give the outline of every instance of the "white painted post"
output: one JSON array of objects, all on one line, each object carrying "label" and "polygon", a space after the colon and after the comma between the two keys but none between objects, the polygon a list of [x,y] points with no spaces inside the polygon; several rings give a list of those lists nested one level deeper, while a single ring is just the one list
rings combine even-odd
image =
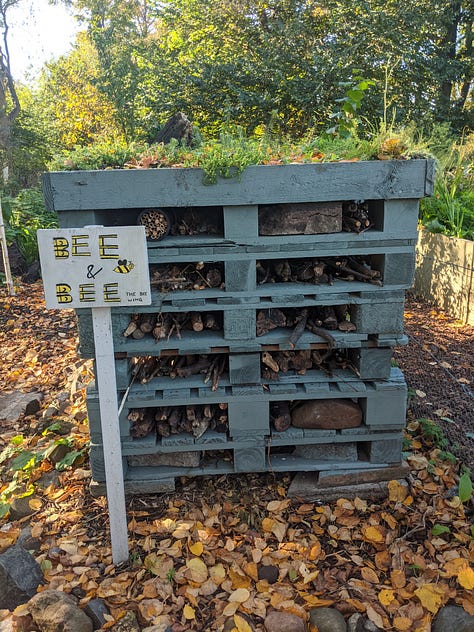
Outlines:
[{"label": "white painted post", "polygon": [[92,311],[92,315],[97,369],[96,376],[98,388],[106,480],[106,485],[112,547],[113,564],[127,561],[129,553],[122,459],[116,383],[112,329],[111,312],[109,307],[94,307]]},{"label": "white painted post", "polygon": [[108,507],[109,511],[113,563],[116,564],[127,560],[129,555],[119,416],[111,312],[111,306],[142,306],[151,304],[151,295],[145,230],[143,226],[121,227],[86,226],[82,228],[64,229],[46,229],[38,231],[38,242],[46,303],[47,307],[52,309],[91,308],[96,360],[96,379],[98,388]]},{"label": "white painted post", "polygon": [[10,296],[15,296],[15,291],[11,273],[6,237],[5,232],[3,214],[1,202],[0,198],[0,243],[2,251],[2,256],[6,280],[7,285]]}]

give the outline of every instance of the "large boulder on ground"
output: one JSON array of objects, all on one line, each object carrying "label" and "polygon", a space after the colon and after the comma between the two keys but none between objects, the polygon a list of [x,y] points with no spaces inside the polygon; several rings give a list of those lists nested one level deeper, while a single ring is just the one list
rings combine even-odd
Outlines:
[{"label": "large boulder on ground", "polygon": [[60,591],[54,590],[46,590],[35,595],[28,603],[28,608],[35,623],[42,632],[93,632],[93,624],[91,620],[77,605],[77,600],[72,596]]},{"label": "large boulder on ground", "polygon": [[4,609],[13,610],[18,606],[26,602],[35,594],[38,587],[43,582],[43,574],[40,567],[31,554],[26,551],[22,546],[17,544],[7,549],[4,553],[0,554],[0,609]]}]

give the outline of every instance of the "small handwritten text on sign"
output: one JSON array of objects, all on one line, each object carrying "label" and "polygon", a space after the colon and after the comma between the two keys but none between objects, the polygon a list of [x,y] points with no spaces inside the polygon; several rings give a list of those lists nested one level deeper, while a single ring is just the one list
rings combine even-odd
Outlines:
[{"label": "small handwritten text on sign", "polygon": [[68,229],[47,229],[38,231],[38,242],[46,302],[47,308],[79,308],[147,305],[151,303],[149,275],[145,231],[143,226],[125,227],[92,227]]}]

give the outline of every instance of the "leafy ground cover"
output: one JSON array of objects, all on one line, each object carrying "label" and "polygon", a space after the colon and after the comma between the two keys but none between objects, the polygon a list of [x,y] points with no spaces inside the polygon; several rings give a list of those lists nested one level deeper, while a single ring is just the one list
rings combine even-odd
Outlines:
[{"label": "leafy ground cover", "polygon": [[[12,424],[4,422],[0,429],[0,492],[4,514],[0,521],[0,552],[13,544],[27,524],[39,544],[35,556],[43,570],[47,587],[75,593],[83,604],[95,597],[103,598],[110,610],[109,629],[127,610],[135,610],[142,625],[152,625],[168,614],[175,632],[190,630],[220,630],[225,620],[236,612],[249,615],[257,631],[262,629],[263,616],[272,608],[305,616],[309,608],[332,604],[345,614],[364,612],[380,629],[429,632],[432,619],[442,605],[455,602],[474,615],[474,547],[472,486],[461,462],[452,456],[433,422],[409,415],[406,438],[406,457],[411,469],[407,486],[391,481],[387,500],[380,502],[342,499],[328,505],[287,498],[290,475],[259,474],[179,480],[175,494],[136,497],[128,502],[130,561],[120,566],[112,565],[104,499],[90,497],[86,446],[88,439],[84,401],[86,385],[91,378],[91,365],[76,355],[76,329],[72,312],[45,310],[40,283],[18,287],[18,296],[9,298],[3,288],[0,295],[0,390],[41,390],[45,396],[41,410]],[[17,520],[8,513],[22,494],[33,513]],[[278,582],[271,584],[262,578],[262,567],[276,567]],[[465,344],[458,328],[459,344]]]}]

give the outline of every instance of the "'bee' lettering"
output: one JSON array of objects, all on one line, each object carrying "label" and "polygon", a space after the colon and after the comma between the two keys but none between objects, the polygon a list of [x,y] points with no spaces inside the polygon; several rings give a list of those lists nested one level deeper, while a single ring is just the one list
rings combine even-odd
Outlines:
[{"label": "'bee' lettering", "polygon": [[71,256],[91,256],[91,251],[81,251],[80,248],[88,248],[88,242],[79,241],[82,239],[89,239],[88,235],[73,235],[72,237]]},{"label": "'bee' lettering", "polygon": [[115,234],[110,234],[106,235],[99,235],[99,255],[101,259],[118,259],[119,255],[109,251],[119,250],[117,249],[119,248],[118,244],[110,244],[106,243],[105,239],[117,239],[119,235]]},{"label": "'bee' lettering", "polygon": [[119,302],[120,298],[118,295],[118,283],[108,283],[103,285],[103,294],[105,302]]},{"label": "'bee' lettering", "polygon": [[93,283],[89,283],[87,284],[83,284],[79,285],[79,302],[95,302],[95,288]]},{"label": "'bee' lettering", "polygon": [[69,303],[73,300],[70,294],[71,286],[65,283],[61,284],[56,284],[56,295],[58,303]]},{"label": "'bee' lettering", "polygon": [[69,257],[69,243],[67,239],[62,237],[58,237],[53,239],[53,243],[54,255],[56,259],[64,259]]}]

